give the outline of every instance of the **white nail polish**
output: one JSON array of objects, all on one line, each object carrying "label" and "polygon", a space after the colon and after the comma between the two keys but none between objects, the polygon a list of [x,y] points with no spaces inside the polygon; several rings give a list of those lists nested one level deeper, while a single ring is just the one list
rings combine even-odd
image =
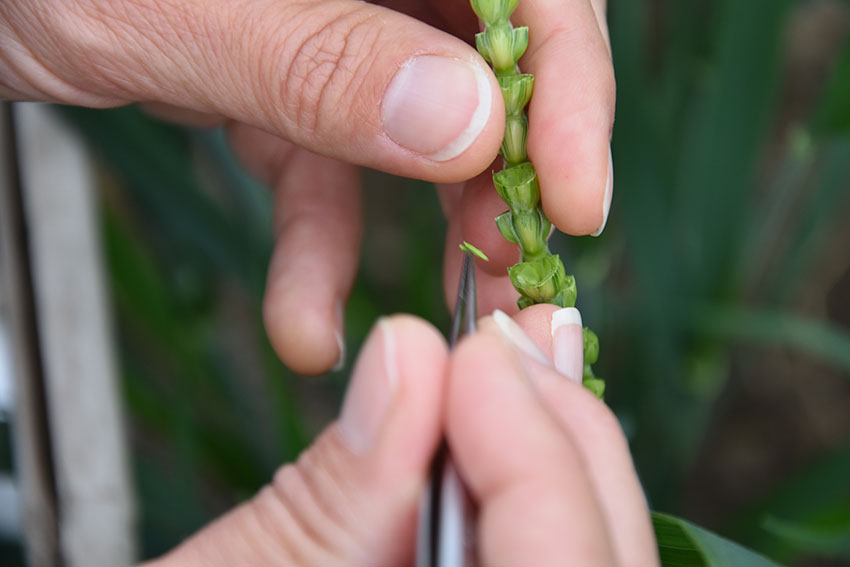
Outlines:
[{"label": "white nail polish", "polygon": [[521,328],[512,318],[502,311],[497,309],[493,312],[492,316],[499,329],[508,341],[521,352],[540,364],[551,367],[551,363],[537,345]]},{"label": "white nail polish", "polygon": [[582,322],[580,313],[575,307],[568,307],[555,312],[552,317],[551,324],[551,329],[553,356],[555,369],[560,373],[572,381],[581,384],[583,373],[583,343]]},{"label": "white nail polish", "polygon": [[614,178],[613,173],[613,161],[610,146],[609,149],[608,171],[605,190],[603,198],[603,219],[600,227],[590,235],[596,237],[601,235],[607,223],[613,194],[613,182]]}]

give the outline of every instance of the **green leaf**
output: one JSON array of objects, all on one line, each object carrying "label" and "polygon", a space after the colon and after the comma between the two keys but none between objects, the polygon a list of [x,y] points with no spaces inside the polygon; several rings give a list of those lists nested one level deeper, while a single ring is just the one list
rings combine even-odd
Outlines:
[{"label": "green leaf", "polygon": [[843,510],[845,516],[840,523],[833,521],[831,525],[816,526],[804,523],[790,522],[769,515],[763,522],[763,529],[773,534],[777,537],[792,543],[799,548],[822,555],[827,555],[833,557],[850,557],[850,523],[847,516],[848,510]]},{"label": "green leaf", "polygon": [[[783,31],[791,2],[787,0],[729,0],[718,4],[717,58],[689,110],[689,118],[681,144],[685,149],[679,163],[676,219],[678,246],[682,250],[688,288],[697,294],[712,293],[725,279],[704,275],[724,273],[748,222],[748,216],[757,214],[758,208],[753,209],[751,187],[776,98]],[[723,224],[715,221],[723,217]]]},{"label": "green leaf", "polygon": [[850,485],[847,481],[850,476],[850,444],[845,443],[842,447],[792,473],[723,527],[724,533],[761,550],[780,561],[792,563],[813,553],[826,556],[840,554],[842,541],[840,534],[850,532]]},{"label": "green leaf", "polygon": [[782,261],[776,263],[776,270],[768,275],[765,281],[772,282],[774,290],[768,296],[780,304],[788,303],[799,288],[805,274],[809,272],[820,250],[827,245],[843,221],[843,213],[850,202],[847,190],[847,180],[850,173],[850,139],[843,137],[832,140],[816,152],[816,165],[810,173],[811,182],[802,188],[806,195],[797,202],[795,214],[788,219],[781,230],[790,236],[789,246]]},{"label": "green leaf", "polygon": [[662,567],[711,567],[715,566],[730,567],[769,567],[778,565],[767,558],[680,518],[657,512],[652,512],[652,520],[658,546]]},{"label": "green leaf", "polygon": [[847,102],[850,98],[850,41],[847,41],[834,68],[828,84],[821,98],[813,120],[813,130],[819,134],[825,134],[846,133],[850,132],[850,106]]},{"label": "green leaf", "polygon": [[845,370],[850,370],[850,334],[838,327],[829,323],[786,312],[778,311],[751,309],[740,307],[706,306],[695,310],[691,324],[696,331],[725,339],[740,339],[769,344],[787,345],[820,357]]}]

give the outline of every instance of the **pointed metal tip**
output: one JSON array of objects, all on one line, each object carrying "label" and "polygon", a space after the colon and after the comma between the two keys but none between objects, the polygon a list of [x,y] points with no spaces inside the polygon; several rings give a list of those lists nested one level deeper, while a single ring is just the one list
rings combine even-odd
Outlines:
[{"label": "pointed metal tip", "polygon": [[465,252],[459,282],[456,303],[453,315],[449,339],[449,344],[452,348],[462,336],[474,332],[477,326],[477,298],[475,278],[474,258],[472,252]]}]

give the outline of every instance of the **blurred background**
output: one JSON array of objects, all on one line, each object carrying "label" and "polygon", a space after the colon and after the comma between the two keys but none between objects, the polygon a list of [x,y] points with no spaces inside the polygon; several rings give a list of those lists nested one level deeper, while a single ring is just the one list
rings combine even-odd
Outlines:
[{"label": "blurred background", "polygon": [[[600,239],[553,236],[553,245],[578,281],[580,310],[602,340],[597,373],[607,379],[607,401],[620,417],[653,509],[678,514],[782,562],[799,565],[850,565],[850,2],[843,0],[610,0],[609,19],[618,87],[618,109],[614,131],[615,197],[608,226]],[[158,555],[257,490],[282,462],[292,460],[336,414],[349,369],[310,380],[295,376],[279,363],[266,341],[259,312],[270,249],[270,195],[242,172],[229,153],[222,131],[192,131],[155,121],[133,107],[101,111],[64,107],[55,110],[82,135],[96,156],[100,230],[107,266],[138,508],[142,557]],[[354,354],[377,316],[402,311],[417,314],[445,329],[448,318],[441,291],[441,260],[445,224],[430,185],[364,170],[367,222],[360,273],[345,314],[347,351]],[[0,411],[0,468],[9,470],[7,431]],[[0,549],[13,558],[14,544],[6,542]]]}]

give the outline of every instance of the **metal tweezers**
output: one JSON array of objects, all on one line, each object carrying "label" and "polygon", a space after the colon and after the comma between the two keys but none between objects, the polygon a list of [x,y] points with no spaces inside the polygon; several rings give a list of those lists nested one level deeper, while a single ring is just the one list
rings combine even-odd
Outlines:
[{"label": "metal tweezers", "polygon": [[[420,505],[417,536],[416,567],[467,567],[473,564],[472,505],[451,457],[446,440],[442,439],[432,462],[429,483]],[[458,288],[457,300],[453,315],[448,344],[452,349],[461,337],[476,331],[477,309],[475,277],[473,255],[466,251]]]}]

